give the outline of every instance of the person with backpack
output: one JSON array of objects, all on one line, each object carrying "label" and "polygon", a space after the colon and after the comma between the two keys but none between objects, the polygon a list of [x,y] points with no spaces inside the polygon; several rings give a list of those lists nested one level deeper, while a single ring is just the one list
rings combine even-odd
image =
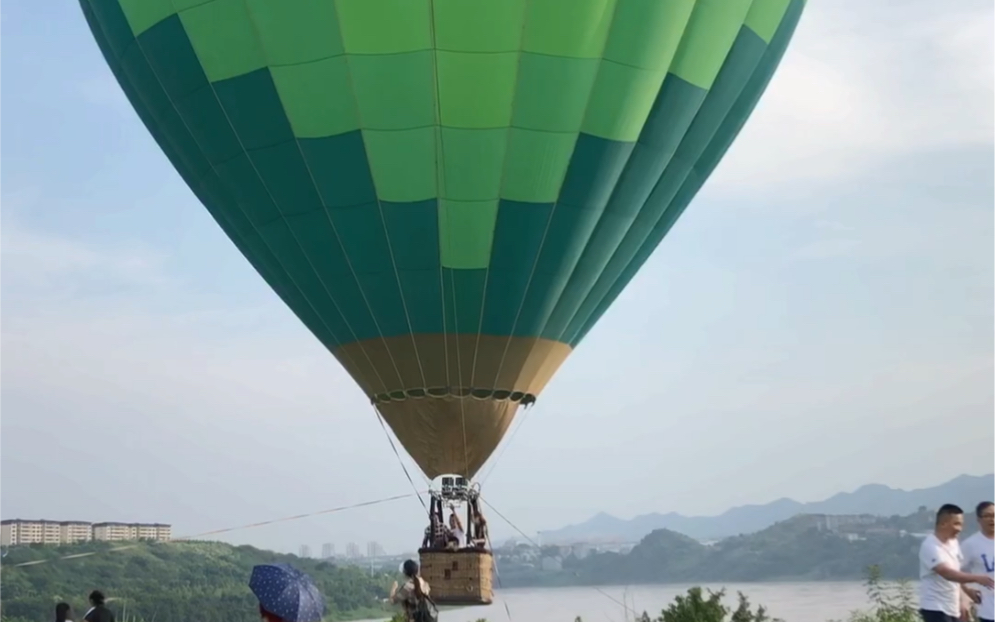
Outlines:
[{"label": "person with backpack", "polygon": [[395,604],[400,604],[404,609],[407,622],[436,622],[438,615],[437,608],[430,596],[430,585],[420,577],[418,563],[408,558],[403,564],[402,571],[407,580],[404,585],[399,588],[395,580],[390,592],[389,601]]}]

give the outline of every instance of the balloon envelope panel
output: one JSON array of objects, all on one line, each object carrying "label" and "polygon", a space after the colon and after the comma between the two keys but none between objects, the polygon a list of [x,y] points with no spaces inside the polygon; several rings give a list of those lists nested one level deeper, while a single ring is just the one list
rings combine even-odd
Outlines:
[{"label": "balloon envelope panel", "polygon": [[733,141],[767,85],[798,23],[804,0],[80,0],[85,16],[108,63],[132,104],[173,165],[245,257],[377,404],[399,439],[429,477],[451,472],[471,476],[494,450],[522,401],[534,398],[663,239]]}]

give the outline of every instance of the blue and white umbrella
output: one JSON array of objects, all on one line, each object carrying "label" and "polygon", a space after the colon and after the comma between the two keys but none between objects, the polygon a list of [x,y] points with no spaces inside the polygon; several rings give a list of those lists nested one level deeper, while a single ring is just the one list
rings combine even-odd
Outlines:
[{"label": "blue and white umbrella", "polygon": [[325,609],[324,599],[309,576],[287,564],[260,564],[253,568],[249,586],[265,610],[280,617],[287,622],[321,622]]}]

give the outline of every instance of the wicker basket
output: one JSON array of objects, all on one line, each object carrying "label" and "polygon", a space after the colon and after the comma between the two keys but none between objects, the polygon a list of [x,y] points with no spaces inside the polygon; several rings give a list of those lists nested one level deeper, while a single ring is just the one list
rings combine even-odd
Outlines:
[{"label": "wicker basket", "polygon": [[492,572],[493,560],[490,551],[472,549],[454,550],[433,550],[423,549],[419,551],[421,576],[429,584],[433,600],[441,605],[484,605],[491,604],[493,600]]}]

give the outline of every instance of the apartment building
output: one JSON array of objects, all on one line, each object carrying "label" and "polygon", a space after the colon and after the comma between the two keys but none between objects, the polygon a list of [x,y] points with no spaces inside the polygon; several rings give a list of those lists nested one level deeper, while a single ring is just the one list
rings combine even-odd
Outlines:
[{"label": "apartment building", "polygon": [[385,556],[385,552],[382,546],[378,542],[374,541],[367,542],[367,557],[371,558],[375,558]]},{"label": "apartment building", "polygon": [[61,527],[59,522],[47,520],[23,520],[18,519],[0,521],[0,544],[7,546],[25,544],[59,544],[61,537]]},{"label": "apartment building", "polygon": [[137,539],[137,531],[131,524],[118,522],[104,522],[93,524],[93,536],[94,540],[103,541],[120,541],[133,540]]},{"label": "apartment building", "polygon": [[42,542],[42,525],[40,520],[36,521],[32,520],[3,520],[0,524],[0,544],[5,546],[40,543]]},{"label": "apartment building", "polygon": [[358,545],[352,542],[349,542],[346,547],[346,557],[350,559],[357,559],[361,557],[360,548]]},{"label": "apartment building", "polygon": [[51,544],[56,545],[60,543],[61,533],[61,527],[60,522],[48,520],[41,520],[41,544]]},{"label": "apartment building", "polygon": [[0,545],[7,546],[35,544],[58,545],[95,540],[102,541],[151,540],[160,541],[168,541],[172,537],[170,525],[155,523],[128,523],[114,522],[92,523],[81,521],[66,521],[10,519],[0,521]]},{"label": "apartment building", "polygon": [[171,526],[166,524],[150,523],[101,522],[93,524],[93,539],[100,541],[154,540],[159,541],[167,541],[172,539]]},{"label": "apartment building", "polygon": [[79,542],[87,542],[93,540],[93,533],[92,524],[88,522],[78,521],[64,521],[60,523],[60,543],[69,544]]}]

